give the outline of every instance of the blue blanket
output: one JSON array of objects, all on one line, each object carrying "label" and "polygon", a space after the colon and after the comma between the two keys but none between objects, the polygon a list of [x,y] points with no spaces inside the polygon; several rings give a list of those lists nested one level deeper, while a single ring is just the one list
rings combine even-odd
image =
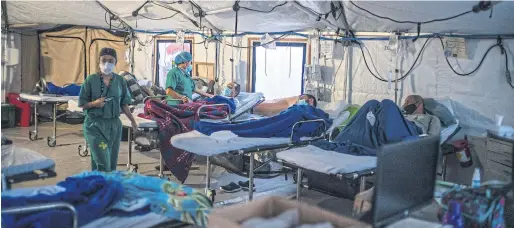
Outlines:
[{"label": "blue blanket", "polygon": [[397,142],[418,137],[423,132],[415,124],[405,119],[397,105],[392,101],[387,99],[380,102],[375,100],[371,100],[364,104],[349,122],[346,128],[331,142],[323,140],[312,144],[323,149],[347,154],[372,156],[376,156],[376,150],[383,145]]},{"label": "blue blanket", "polygon": [[203,99],[206,101],[210,103],[211,102],[213,102],[217,104],[226,104],[230,107],[230,111],[231,113],[235,113],[236,111],[236,106],[233,98],[229,97],[219,96],[214,96],[213,98],[209,98]]},{"label": "blue blanket", "polygon": [[61,87],[57,86],[50,82],[48,82],[47,85],[47,89],[48,93],[53,94],[68,96],[79,96],[80,90],[81,87],[75,84],[68,85],[64,87]]},{"label": "blue blanket", "polygon": [[[212,123],[206,122],[200,122],[195,125],[195,130],[207,135],[210,135],[215,132],[219,131],[228,130],[241,137],[256,137],[260,138],[283,137],[290,137],[292,128],[294,124],[300,121],[322,119],[326,122],[326,128],[330,127],[332,120],[330,120],[328,114],[321,110],[311,106],[305,105],[293,105],[288,109],[273,117],[256,120],[253,120],[242,123],[234,124]],[[325,130],[322,124],[318,122],[300,124],[296,129],[293,140],[298,140],[302,137],[315,137],[320,135]]]},{"label": "blue blanket", "polygon": [[101,175],[107,180],[121,183],[124,194],[122,198],[111,207],[116,212],[120,215],[131,215],[152,212],[163,215],[178,221],[203,226],[207,226],[207,216],[212,208],[212,204],[208,197],[193,188],[158,178],[154,177],[145,176],[133,173],[116,171],[108,173],[94,171],[92,172],[85,172],[77,175],[77,177],[86,178],[91,175]]},{"label": "blue blanket", "polygon": [[[96,175],[79,178],[75,177],[70,177],[56,185],[65,189],[64,191],[52,194],[48,194],[42,193],[35,195],[24,197],[16,197],[2,196],[1,208],[6,208],[22,206],[26,206],[43,203],[62,202],[73,204],[78,214],[78,224],[83,225],[102,216],[107,212],[109,207],[119,200],[123,194],[123,189],[119,183],[107,181],[103,176]],[[2,226],[9,227],[33,227],[38,228],[49,227],[56,228],[72,226],[72,216],[71,211],[63,209],[53,209],[40,212],[34,212],[19,214],[8,215],[6,214],[2,215]]]}]

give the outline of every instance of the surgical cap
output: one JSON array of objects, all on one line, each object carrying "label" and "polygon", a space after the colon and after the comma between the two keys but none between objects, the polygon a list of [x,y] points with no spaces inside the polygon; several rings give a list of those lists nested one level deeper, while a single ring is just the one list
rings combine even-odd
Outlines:
[{"label": "surgical cap", "polygon": [[117,55],[115,50],[111,48],[102,48],[100,52],[100,57],[103,56],[108,55],[113,56],[117,61]]},{"label": "surgical cap", "polygon": [[187,62],[192,61],[192,55],[188,52],[182,52],[178,54],[175,58],[175,63],[177,64],[181,64]]}]

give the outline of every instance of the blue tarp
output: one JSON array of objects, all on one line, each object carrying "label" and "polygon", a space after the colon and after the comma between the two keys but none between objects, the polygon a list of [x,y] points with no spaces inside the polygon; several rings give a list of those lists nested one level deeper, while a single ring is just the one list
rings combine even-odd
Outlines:
[{"label": "blue tarp", "polygon": [[48,82],[47,85],[47,90],[49,94],[54,94],[68,96],[79,96],[80,90],[81,87],[79,85],[73,84],[62,87],[57,86],[50,82]]},{"label": "blue tarp", "polygon": [[[241,137],[255,137],[260,138],[283,137],[290,137],[292,128],[294,124],[300,121],[322,119],[326,122],[326,126],[328,129],[332,122],[329,118],[328,114],[321,110],[311,106],[305,105],[294,105],[277,115],[272,117],[235,124],[212,123],[206,122],[200,122],[195,125],[195,130],[207,135],[210,135],[215,132],[225,130],[230,131]],[[312,123],[305,123],[296,128],[293,140],[297,140],[301,137],[315,137],[320,135],[325,130],[322,124],[318,122],[314,122]]]},{"label": "blue tarp", "polygon": [[412,122],[406,120],[397,105],[392,101],[387,99],[380,102],[376,100],[371,100],[364,104],[350,121],[347,126],[332,142],[324,141],[313,142],[313,145],[323,149],[343,153],[357,155],[376,155],[376,149],[384,145],[418,137],[423,132]]}]

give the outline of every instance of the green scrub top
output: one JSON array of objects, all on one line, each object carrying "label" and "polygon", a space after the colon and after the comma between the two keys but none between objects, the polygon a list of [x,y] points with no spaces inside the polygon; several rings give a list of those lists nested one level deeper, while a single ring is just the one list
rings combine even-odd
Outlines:
[{"label": "green scrub top", "polygon": [[109,87],[104,86],[102,93],[102,80],[99,74],[94,74],[87,77],[81,88],[79,99],[79,106],[82,106],[101,97],[106,97],[105,105],[101,108],[92,108],[85,110],[86,116],[83,127],[86,142],[91,152],[91,164],[92,170],[97,170],[105,172],[116,170],[122,131],[122,124],[119,118],[123,105],[129,105],[132,101],[130,94],[129,94],[126,81],[119,75],[113,74]]},{"label": "green scrub top", "polygon": [[113,119],[119,117],[122,110],[121,107],[124,105],[129,105],[132,103],[132,99],[128,90],[127,84],[123,77],[113,73],[113,78],[109,86],[110,88],[105,87],[102,94],[102,80],[99,74],[94,74],[87,77],[81,88],[79,98],[79,106],[82,106],[103,96],[107,99],[113,99],[107,102],[106,100],[103,108],[92,108],[85,110],[86,117],[94,118]]},{"label": "green scrub top", "polygon": [[176,92],[189,98],[190,99],[192,99],[192,95],[195,88],[195,84],[191,77],[178,67],[174,67],[173,69],[168,72],[166,82],[166,88],[170,88]]}]

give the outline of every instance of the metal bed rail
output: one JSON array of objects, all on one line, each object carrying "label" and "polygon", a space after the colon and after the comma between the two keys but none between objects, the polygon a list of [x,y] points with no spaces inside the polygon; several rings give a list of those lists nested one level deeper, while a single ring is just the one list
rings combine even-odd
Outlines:
[{"label": "metal bed rail", "polygon": [[60,202],[58,203],[37,204],[35,205],[18,207],[6,208],[2,208],[1,213],[4,214],[14,214],[25,213],[42,211],[50,209],[62,208],[70,210],[72,213],[73,218],[72,225],[73,228],[77,228],[78,226],[78,214],[74,206],[68,203]]},{"label": "metal bed rail", "polygon": [[[293,125],[292,134],[294,134],[294,129],[297,124],[313,122],[320,122],[324,124],[325,130],[323,132],[321,137],[309,138],[311,139],[295,142],[292,141],[293,135],[290,136],[290,142],[282,144],[274,145],[268,145],[260,146],[245,148],[237,150],[227,151],[226,153],[237,155],[249,154],[249,174],[248,172],[249,179],[249,185],[248,198],[250,201],[253,200],[253,196],[254,190],[253,190],[255,163],[255,159],[254,154],[259,153],[266,152],[271,150],[286,149],[294,147],[303,146],[309,145],[311,142],[316,141],[322,139],[326,136],[326,122],[320,118],[316,120],[299,121]],[[214,195],[216,191],[210,188],[211,171],[211,165],[210,156],[207,156],[206,173],[206,180],[205,193],[210,196]]]},{"label": "metal bed rail", "polygon": [[[369,169],[348,173],[328,174],[324,174],[335,177],[340,180],[354,180],[359,179],[359,192],[363,192],[365,190],[366,182],[367,177],[375,175],[375,168]],[[296,195],[296,199],[300,201],[301,195],[301,189],[304,188],[310,189],[309,186],[302,183],[303,175],[303,171],[308,169],[299,166],[288,162],[282,159],[277,159],[277,162],[280,162],[284,166],[288,167],[292,169],[296,169],[297,174],[296,183],[297,190]]]},{"label": "metal bed rail", "polygon": [[194,118],[198,121],[202,121],[201,120],[200,114],[202,109],[210,107],[221,107],[226,106],[227,108],[227,117],[223,119],[217,119],[220,120],[227,120],[225,121],[230,122],[230,112],[231,110],[229,105],[224,103],[225,104],[213,104],[203,105],[197,110],[196,114],[196,118]]},{"label": "metal bed rail", "polygon": [[39,131],[38,128],[39,123],[38,122],[38,105],[52,104],[52,116],[53,128],[53,132],[52,136],[48,136],[47,139],[47,145],[50,147],[55,147],[56,145],[57,124],[56,121],[58,117],[57,114],[57,105],[67,103],[67,101],[37,101],[33,100],[25,99],[19,96],[17,100],[34,104],[34,130],[30,131],[29,132],[29,138],[31,141],[35,141],[39,139],[38,136]]}]

